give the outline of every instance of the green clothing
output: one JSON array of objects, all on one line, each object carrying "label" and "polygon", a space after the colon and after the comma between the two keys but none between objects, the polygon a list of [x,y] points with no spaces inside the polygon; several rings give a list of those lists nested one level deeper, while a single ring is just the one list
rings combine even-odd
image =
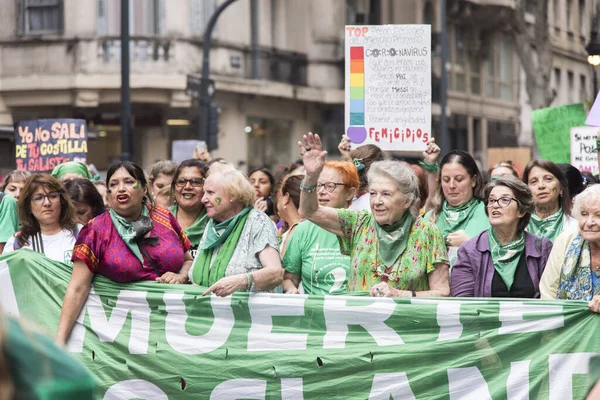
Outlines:
[{"label": "green clothing", "polygon": [[[437,217],[435,222],[445,239],[451,233],[462,230],[471,238],[484,231],[490,228],[489,219],[485,212],[485,204],[481,201],[474,198],[466,204],[456,207],[452,207],[444,200],[442,210]],[[432,211],[426,214],[425,218],[430,220]]]},{"label": "green clothing", "polygon": [[0,204],[0,243],[6,243],[19,229],[19,222],[17,201],[10,195],[4,195]]},{"label": "green clothing", "polygon": [[87,165],[81,162],[73,161],[69,161],[55,167],[50,175],[57,179],[68,173],[80,174],[83,178],[89,179],[93,179],[87,167]]},{"label": "green clothing", "polygon": [[[194,261],[192,272],[193,282],[201,286],[212,286],[219,280],[225,277],[226,271],[248,219],[249,214],[252,209],[251,207],[247,207],[235,216],[225,221],[218,224],[214,224],[214,220],[210,220],[207,227],[205,242],[201,244],[198,256]],[[213,258],[213,251],[220,246],[222,246],[217,255]]]},{"label": "green clothing", "polygon": [[330,294],[341,294],[345,292],[349,273],[350,257],[341,253],[337,236],[308,221],[304,221],[297,226],[288,240],[285,254],[283,258],[283,265],[286,271],[301,277],[301,282],[305,293],[321,295]]},{"label": "green clothing", "polygon": [[512,242],[502,245],[497,238],[493,229],[489,228],[489,243],[491,252],[491,256],[495,270],[496,270],[510,291],[518,265],[525,246],[524,234],[522,232],[518,239]]},{"label": "green clothing", "polygon": [[[109,211],[112,221],[120,236],[127,246],[133,253],[138,259],[143,266],[144,262],[143,257],[140,250],[138,242],[136,240],[136,232],[133,225],[132,221],[129,221],[119,215],[111,208]],[[148,217],[148,210],[144,205],[142,208],[141,217]]]},{"label": "green clothing", "polygon": [[375,219],[372,220],[377,236],[379,239],[379,255],[385,266],[387,267],[391,266],[406,249],[408,240],[408,234],[414,220],[414,218],[408,210],[399,222],[393,225],[380,226]]},{"label": "green clothing", "polygon": [[372,286],[388,279],[390,287],[399,289],[420,291],[429,290],[428,274],[434,271],[436,264],[448,264],[447,253],[443,238],[438,228],[433,224],[420,217],[415,220],[410,231],[406,249],[394,264],[385,270],[378,252],[378,240],[374,226],[372,214],[368,211],[358,211],[343,209],[338,209],[338,215],[342,234],[339,238],[341,253],[351,256],[350,273],[347,286],[348,291],[361,291],[368,290]]},{"label": "green clothing", "polygon": [[[195,258],[198,249],[205,229],[209,219],[207,215],[205,208],[200,215],[196,219],[193,224],[188,227],[184,232],[190,241],[191,243],[190,251],[193,257]],[[168,208],[176,218],[177,216],[177,205],[174,205]]]},{"label": "green clothing", "polygon": [[16,398],[23,399],[91,399],[96,383],[92,376],[83,365],[54,344],[52,340],[40,334],[25,329],[15,320],[11,318],[4,318],[4,327],[6,335],[6,342],[4,347],[8,360],[9,369],[14,383]]},{"label": "green clothing", "polygon": [[531,213],[531,217],[527,228],[528,232],[532,233],[537,236],[545,237],[554,242],[559,235],[563,231],[564,215],[562,208],[560,208],[557,212],[543,219],[539,218],[535,213]]}]

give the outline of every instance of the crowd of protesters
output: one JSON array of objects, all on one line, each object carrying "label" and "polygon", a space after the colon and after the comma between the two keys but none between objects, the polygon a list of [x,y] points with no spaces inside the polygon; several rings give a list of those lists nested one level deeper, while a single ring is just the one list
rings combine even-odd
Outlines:
[{"label": "crowd of protesters", "polygon": [[328,160],[319,136],[309,132],[298,144],[300,160],[276,175],[263,166],[245,174],[223,159],[210,160],[207,154],[178,163],[160,160],[146,173],[135,163],[123,161],[109,167],[105,182],[92,175],[85,164],[78,162],[63,163],[48,175],[14,171],[5,178],[0,201],[0,251],[7,253],[26,248],[72,266],[72,275],[65,293],[56,341],[65,344],[97,274],[119,283],[151,280],[166,284],[193,284],[205,287],[204,295],[227,296],[237,291],[295,294],[339,294],[363,290],[376,297],[494,297],[586,300],[591,311],[600,313],[600,185],[594,185],[594,176],[583,177],[574,167],[545,160],[531,160],[520,175],[510,161],[501,162],[484,173],[469,153],[453,150],[439,160],[440,148],[430,139],[421,161],[413,164],[388,158],[377,146],[367,145],[352,149],[345,135],[339,145],[342,161]]}]

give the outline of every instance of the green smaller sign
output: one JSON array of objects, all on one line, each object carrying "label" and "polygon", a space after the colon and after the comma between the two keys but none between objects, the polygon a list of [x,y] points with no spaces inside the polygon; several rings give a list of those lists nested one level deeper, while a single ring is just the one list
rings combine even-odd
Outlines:
[{"label": "green smaller sign", "polygon": [[585,125],[586,113],[583,104],[574,104],[563,106],[539,109],[533,111],[533,127],[538,148],[541,159],[545,159],[557,163],[570,163],[570,128]]}]

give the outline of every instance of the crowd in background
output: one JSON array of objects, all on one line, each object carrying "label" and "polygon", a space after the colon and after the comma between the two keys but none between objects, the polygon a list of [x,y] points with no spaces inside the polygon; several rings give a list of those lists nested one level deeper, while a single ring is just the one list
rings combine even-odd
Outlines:
[{"label": "crowd in background", "polygon": [[90,291],[95,274],[119,283],[150,280],[168,284],[194,284],[206,287],[204,295],[228,296],[236,291],[321,294],[367,291],[376,297],[495,297],[587,300],[592,312],[600,312],[600,188],[592,174],[581,174],[574,166],[533,159],[520,174],[510,161],[501,162],[484,172],[469,153],[454,150],[440,158],[440,149],[432,138],[418,163],[389,159],[377,146],[367,145],[351,149],[346,136],[339,144],[342,160],[328,160],[319,136],[308,133],[298,145],[300,159],[276,174],[264,167],[254,168],[246,175],[224,159],[213,159],[205,152],[183,162],[159,161],[146,172],[127,160],[110,166],[103,181],[83,163],[69,162],[59,166],[50,174],[33,174],[15,170],[5,178],[0,201],[0,250],[3,254],[26,248],[73,267],[72,275],[65,294],[56,340],[63,345]]}]

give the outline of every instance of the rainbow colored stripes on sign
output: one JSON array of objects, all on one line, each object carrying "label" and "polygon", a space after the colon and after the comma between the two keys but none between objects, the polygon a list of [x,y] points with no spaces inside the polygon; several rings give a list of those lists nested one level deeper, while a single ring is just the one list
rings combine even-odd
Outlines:
[{"label": "rainbow colored stripes on sign", "polygon": [[360,46],[354,46],[350,48],[350,80],[349,91],[350,117],[349,126],[347,131],[347,135],[350,140],[355,143],[361,143],[367,138],[367,132],[365,126],[365,98],[364,51],[364,47]]}]

